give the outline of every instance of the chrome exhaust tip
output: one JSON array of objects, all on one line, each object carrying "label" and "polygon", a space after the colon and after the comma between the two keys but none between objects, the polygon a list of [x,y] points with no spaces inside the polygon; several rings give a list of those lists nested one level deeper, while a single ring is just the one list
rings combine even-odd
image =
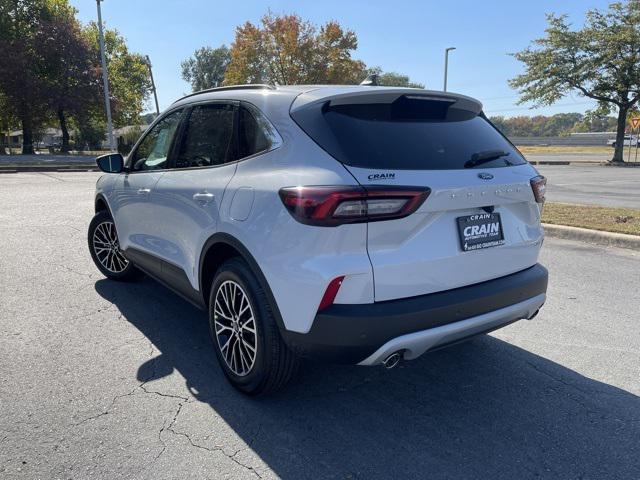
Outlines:
[{"label": "chrome exhaust tip", "polygon": [[391,369],[398,365],[399,364],[401,359],[402,359],[402,356],[400,352],[395,352],[391,354],[390,354],[387,358],[383,360],[382,365],[383,365],[385,369]]}]

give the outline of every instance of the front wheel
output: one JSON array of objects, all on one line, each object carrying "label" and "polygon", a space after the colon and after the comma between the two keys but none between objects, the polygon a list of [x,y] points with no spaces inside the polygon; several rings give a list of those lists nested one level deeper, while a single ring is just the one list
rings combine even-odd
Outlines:
[{"label": "front wheel", "polygon": [[126,257],[120,249],[120,245],[115,225],[113,220],[107,211],[101,211],[96,214],[90,223],[88,233],[88,244],[91,255],[94,262],[97,267],[107,278],[120,281],[130,281],[138,278],[142,275]]},{"label": "front wheel", "polygon": [[226,377],[233,386],[245,394],[254,395],[269,393],[280,389],[288,383],[297,370],[299,361],[296,355],[287,347],[282,339],[269,302],[259,283],[246,263],[237,257],[225,262],[219,269],[214,279],[210,294],[209,307],[210,328],[216,354]]}]

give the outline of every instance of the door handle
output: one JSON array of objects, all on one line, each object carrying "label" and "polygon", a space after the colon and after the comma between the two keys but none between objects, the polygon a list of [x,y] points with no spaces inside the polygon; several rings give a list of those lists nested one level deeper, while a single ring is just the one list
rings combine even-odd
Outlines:
[{"label": "door handle", "polygon": [[140,195],[149,195],[151,191],[149,188],[141,188],[137,190],[137,193]]},{"label": "door handle", "polygon": [[201,192],[193,195],[193,200],[203,205],[205,205],[209,203],[215,198],[214,194],[205,192]]}]

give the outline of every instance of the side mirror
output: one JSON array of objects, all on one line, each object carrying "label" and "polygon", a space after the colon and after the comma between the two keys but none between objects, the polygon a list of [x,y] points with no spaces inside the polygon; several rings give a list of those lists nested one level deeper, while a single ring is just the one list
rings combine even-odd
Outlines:
[{"label": "side mirror", "polygon": [[96,163],[100,170],[106,173],[121,173],[124,169],[124,160],[123,156],[119,153],[113,153],[111,154],[103,155],[96,158]]}]

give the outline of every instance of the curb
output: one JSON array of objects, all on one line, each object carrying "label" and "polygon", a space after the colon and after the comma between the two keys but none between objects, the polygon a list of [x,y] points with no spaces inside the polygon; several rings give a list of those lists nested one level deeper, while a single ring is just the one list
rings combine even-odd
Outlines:
[{"label": "curb", "polygon": [[583,242],[605,246],[612,246],[636,250],[640,251],[640,236],[601,231],[576,227],[542,223],[546,236],[557,238],[581,241]]},{"label": "curb", "polygon": [[79,172],[98,171],[97,165],[91,164],[75,164],[73,165],[8,165],[6,166],[0,165],[0,174],[5,173],[34,172]]},{"label": "curb", "polygon": [[[550,161],[544,161],[528,160],[528,162],[532,165],[562,165],[564,166],[569,165],[572,163],[569,161],[556,161],[558,162]],[[579,162],[582,163],[586,163],[584,162]]]},{"label": "curb", "polygon": [[561,161],[541,160],[533,160],[527,159],[528,163],[535,165],[553,165],[564,166],[568,165],[577,166],[604,166],[608,164],[607,162],[599,161],[579,161],[565,160]]}]

